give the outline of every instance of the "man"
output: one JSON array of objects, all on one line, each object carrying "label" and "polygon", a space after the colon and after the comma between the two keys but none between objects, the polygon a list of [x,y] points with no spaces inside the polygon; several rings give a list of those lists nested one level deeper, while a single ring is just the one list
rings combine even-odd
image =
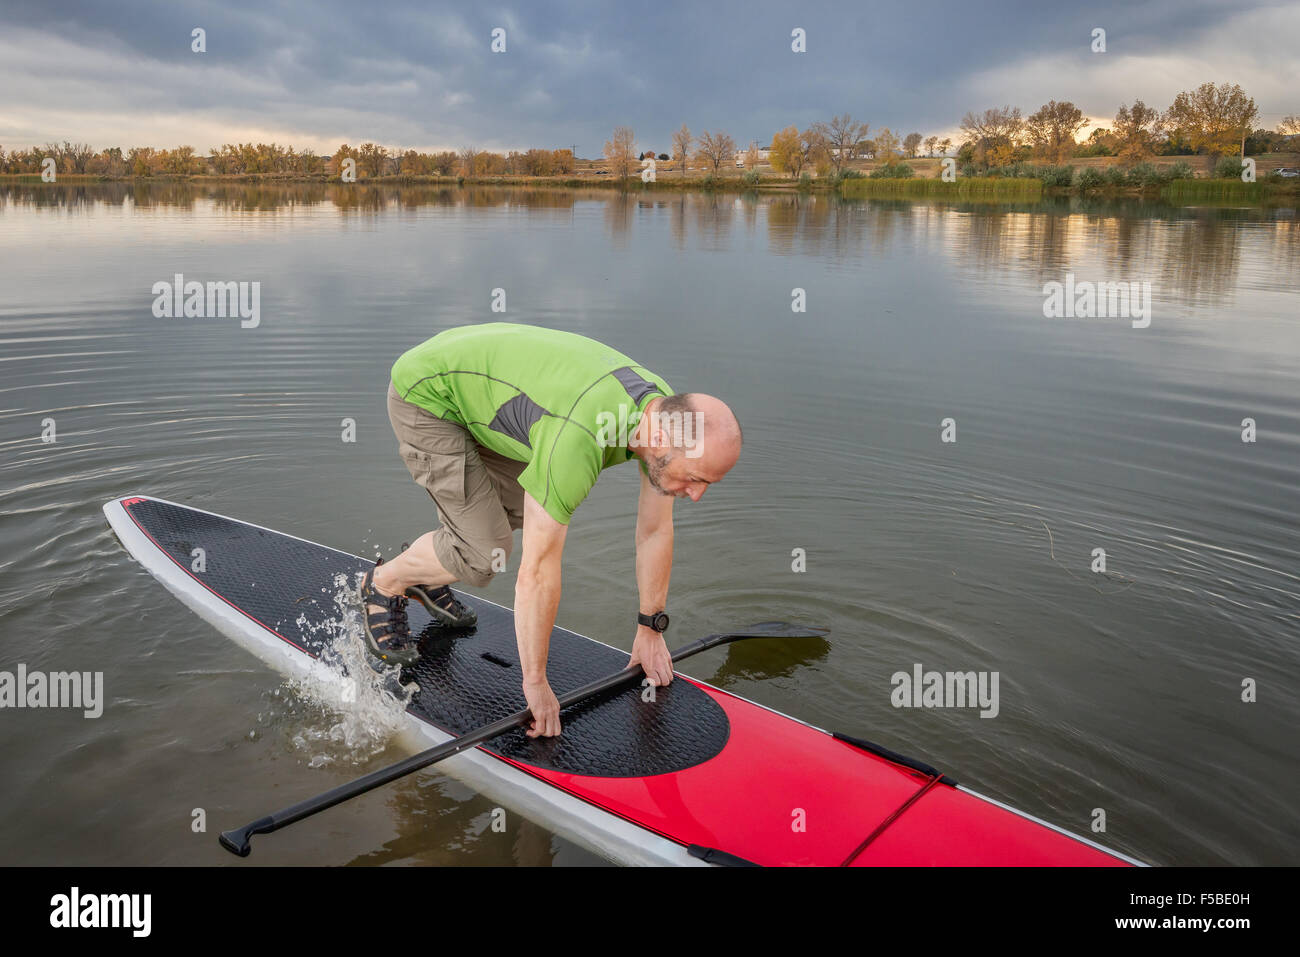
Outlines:
[{"label": "man", "polygon": [[514,529],[523,529],[523,550],[516,582],[515,623],[525,696],[532,715],[529,737],[559,735],[559,703],[546,678],[548,647],[560,597],[562,551],[569,521],[604,469],[637,458],[642,472],[636,533],[639,612],[630,665],[641,664],[653,686],[668,685],[674,674],[664,634],[673,540],[672,504],[680,496],[696,501],[734,466],[743,443],[739,424],[725,402],[699,393],[676,395],[662,378],[600,342],[572,333],[507,323],[490,323],[447,330],[403,354],[393,366],[388,401],[390,418],[409,472],[433,499],[443,525],[418,539],[398,557],[367,572],[360,593],[366,615],[366,640],[373,653],[396,664],[410,664],[419,656],[404,613],[408,597],[420,601],[434,617],[453,627],[474,624],[475,616],[445,586],[456,581],[485,586],[511,553]]}]

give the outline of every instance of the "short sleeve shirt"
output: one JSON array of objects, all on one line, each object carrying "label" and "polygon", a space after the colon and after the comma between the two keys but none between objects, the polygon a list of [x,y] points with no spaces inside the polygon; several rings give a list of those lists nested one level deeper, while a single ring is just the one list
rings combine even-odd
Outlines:
[{"label": "short sleeve shirt", "polygon": [[632,359],[595,340],[573,333],[513,323],[487,323],[449,329],[405,352],[392,367],[392,381],[399,396],[436,416],[461,423],[479,444],[513,460],[527,463],[518,483],[558,522],[567,524],[604,469],[635,457],[627,445],[647,404],[656,397],[674,394],[665,380]]}]

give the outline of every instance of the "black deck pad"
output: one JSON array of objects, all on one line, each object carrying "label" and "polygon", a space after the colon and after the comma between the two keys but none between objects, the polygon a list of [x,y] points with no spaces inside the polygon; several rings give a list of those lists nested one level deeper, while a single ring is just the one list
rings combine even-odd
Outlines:
[{"label": "black deck pad", "polygon": [[[371,564],[359,557],[222,517],[147,498],[126,505],[128,514],[183,570],[235,607],[313,656],[319,655],[333,630],[321,626],[338,615],[333,599],[335,575],[346,573],[352,579]],[[485,749],[530,766],[584,775],[612,777],[648,776],[681,770],[712,758],[724,748],[730,729],[725,713],[708,695],[685,681],[657,689],[654,703],[643,703],[639,686],[574,706],[562,714],[563,732],[559,738],[529,739],[521,729],[494,738]],[[422,634],[420,661],[402,677],[420,685],[409,711],[456,736],[525,707],[511,610],[457,593],[479,613],[477,628],[454,630],[435,627],[422,607],[413,600],[408,608],[412,631]],[[619,670],[627,665],[627,655],[557,626],[551,636],[547,677],[558,695]],[[205,571],[191,571],[193,549],[204,548]]]}]

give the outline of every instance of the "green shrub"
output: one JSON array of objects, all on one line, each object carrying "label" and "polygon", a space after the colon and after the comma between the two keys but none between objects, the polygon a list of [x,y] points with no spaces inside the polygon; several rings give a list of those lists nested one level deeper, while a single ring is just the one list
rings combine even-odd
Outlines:
[{"label": "green shrub", "polygon": [[1240,179],[1243,169],[1240,158],[1236,157],[1225,157],[1219,159],[1214,169],[1214,178],[1229,179]]},{"label": "green shrub", "polygon": [[1179,161],[1164,168],[1164,176],[1168,181],[1183,180],[1189,180],[1194,178],[1194,172],[1189,164],[1184,161]]},{"label": "green shrub", "polygon": [[804,171],[799,178],[799,187],[802,189],[806,189],[811,188],[813,181],[812,175]]},{"label": "green shrub", "polygon": [[1049,165],[1038,168],[1037,175],[1045,187],[1068,187],[1072,184],[1074,176],[1074,167],[1067,165]]},{"label": "green shrub", "polygon": [[1142,187],[1161,184],[1162,179],[1159,169],[1149,162],[1140,162],[1127,171],[1127,179],[1128,185]]},{"label": "green shrub", "polygon": [[751,170],[744,173],[742,178],[743,183],[748,186],[755,186],[759,184],[760,176],[758,172],[754,170]]},{"label": "green shrub", "polygon": [[1099,188],[1104,182],[1104,178],[1098,169],[1091,167],[1087,167],[1080,170],[1075,184],[1082,190],[1089,190]]},{"label": "green shrub", "polygon": [[870,178],[877,179],[905,179],[913,177],[914,171],[909,165],[901,162],[884,164],[870,173]]}]

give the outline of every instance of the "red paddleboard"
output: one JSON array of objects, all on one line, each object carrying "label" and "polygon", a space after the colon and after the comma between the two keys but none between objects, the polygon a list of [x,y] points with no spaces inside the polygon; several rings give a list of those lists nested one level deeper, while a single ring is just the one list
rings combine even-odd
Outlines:
[{"label": "red paddleboard", "polygon": [[[564,733],[556,739],[531,739],[518,729],[442,762],[439,769],[602,856],[626,864],[849,866],[1122,866],[1142,863],[957,785],[953,778],[869,742],[838,736],[702,682],[680,676],[648,702],[636,687],[578,704],[564,714]],[[329,643],[338,633],[337,576],[353,582],[370,563],[360,557],[265,528],[148,496],[129,496],[104,505],[108,520],[131,555],[201,617],[290,677],[313,676],[315,688],[344,687],[350,678],[325,660]],[[524,708],[511,610],[460,592],[480,617],[475,629],[449,630],[434,625],[416,602],[409,606],[412,630],[421,634],[421,660],[401,677],[420,686],[407,707],[409,730],[420,747],[431,747]],[[626,667],[627,653],[557,627],[550,642],[549,678],[558,695]],[[192,555],[199,547],[206,558],[197,572]]]}]

